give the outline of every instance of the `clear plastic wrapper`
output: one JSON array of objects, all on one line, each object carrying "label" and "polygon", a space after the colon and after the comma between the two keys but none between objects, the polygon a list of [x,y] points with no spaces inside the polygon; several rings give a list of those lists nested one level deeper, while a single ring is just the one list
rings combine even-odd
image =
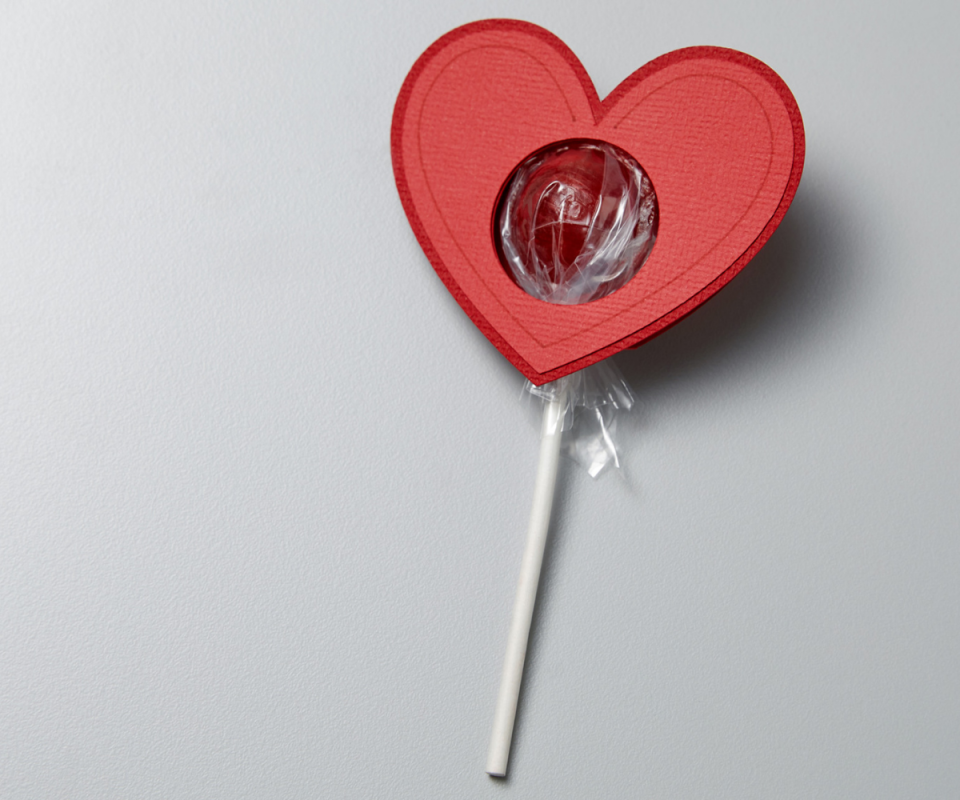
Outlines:
[{"label": "clear plastic wrapper", "polygon": [[[655,244],[658,224],[658,206],[653,186],[635,158],[609,143],[587,140],[571,140],[553,144],[531,155],[517,167],[507,184],[497,210],[496,225],[498,247],[503,266],[523,290],[538,299],[557,304],[577,304],[595,301],[623,287],[643,265]],[[604,361],[538,388],[528,381],[523,396],[562,404],[557,423],[563,432],[563,450],[595,478],[610,466],[619,467],[615,436],[618,412],[630,410],[636,400],[620,371],[611,361]]]},{"label": "clear plastic wrapper", "polygon": [[[597,477],[609,467],[620,467],[615,440],[618,413],[630,410],[636,401],[634,395],[619,369],[608,359],[540,387],[526,381],[522,396],[528,399],[537,398],[545,403],[559,399],[562,407],[556,422],[564,433],[562,448],[565,453],[583,467],[591,477]],[[544,433],[556,432],[546,429]]]},{"label": "clear plastic wrapper", "polygon": [[655,244],[658,222],[658,210],[655,189],[637,161],[623,150],[604,142],[585,140],[562,141],[534,153],[517,167],[506,186],[497,211],[498,245],[502,262],[517,284],[530,295],[554,304],[577,304],[597,300],[623,287],[643,265]]}]

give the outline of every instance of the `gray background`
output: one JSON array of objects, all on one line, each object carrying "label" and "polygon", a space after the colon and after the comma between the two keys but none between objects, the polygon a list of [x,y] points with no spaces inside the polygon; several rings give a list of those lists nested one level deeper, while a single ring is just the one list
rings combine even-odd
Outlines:
[{"label": "gray background", "polygon": [[[0,11],[0,796],[7,798],[960,798],[960,374],[958,370],[958,12],[945,3],[595,2],[321,2],[3,2]],[[594,481],[565,461],[508,782],[491,781],[482,770],[537,459],[537,427],[517,400],[522,380],[456,307],[418,248],[395,193],[388,148],[392,104],[407,70],[431,41],[458,24],[495,15],[525,18],[553,30],[579,55],[603,95],[646,60],[683,45],[714,44],[745,50],[772,65],[795,92],[809,141],[804,178],[782,228],[736,281],[676,329],[618,360],[641,402],[622,429],[624,471]]]}]

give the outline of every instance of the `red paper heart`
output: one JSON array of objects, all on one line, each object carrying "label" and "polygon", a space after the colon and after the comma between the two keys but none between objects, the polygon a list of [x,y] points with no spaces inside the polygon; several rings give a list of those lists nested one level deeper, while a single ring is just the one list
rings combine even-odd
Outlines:
[{"label": "red paper heart", "polygon": [[[669,52],[636,71],[601,102],[581,63],[559,39],[536,25],[510,20],[490,20],[462,26],[436,41],[417,61],[400,90],[392,125],[392,155],[398,191],[414,232],[434,268],[463,309],[493,344],[534,384],[549,382],[653,337],[684,317],[729,282],[763,245],[781,221],[798,187],[804,159],[804,133],[799,109],[787,86],[770,68],[748,55],[724,48],[696,47]],[[603,140],[624,149],[642,165],[656,189],[660,217],[657,241],[647,262],[627,285],[603,299],[578,305],[552,305],[528,295],[509,278],[498,258],[492,223],[500,191],[518,163],[547,144],[570,139]]]}]

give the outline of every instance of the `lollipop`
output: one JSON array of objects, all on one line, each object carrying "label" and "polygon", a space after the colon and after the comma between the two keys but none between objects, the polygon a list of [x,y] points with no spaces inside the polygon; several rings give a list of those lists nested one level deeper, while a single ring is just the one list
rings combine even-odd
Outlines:
[{"label": "lollipop", "polygon": [[577,406],[596,412],[600,430],[580,449],[592,473],[616,456],[604,423],[609,409],[630,406],[629,390],[604,358],[640,344],[679,321],[727,284],[751,259],[779,225],[796,192],[803,166],[804,140],[801,116],[789,89],[769,67],[743,53],[714,47],[689,48],[666,54],[636,71],[601,102],[579,61],[563,43],[536,25],[508,20],[490,20],[459,27],[430,46],[413,67],[401,89],[394,112],[391,149],[398,190],[410,223],[430,262],[459,304],[494,346],[530,380],[529,388],[544,400],[540,456],[531,515],[486,768],[490,775],[506,774],[524,659],[549,522],[562,438]]},{"label": "lollipop", "polygon": [[[587,303],[612,293],[630,282],[652,251],[657,231],[657,199],[649,179],[633,157],[609,143],[596,141],[568,141],[552,144],[524,160],[509,178],[495,216],[495,234],[502,263],[519,286],[529,294],[547,302],[566,304]],[[493,776],[505,776],[530,628],[551,513],[565,412],[585,399],[577,392],[582,383],[569,376],[558,379],[544,407],[539,465],[526,545],[514,607],[486,771]],[[608,383],[602,375],[599,384]]]},{"label": "lollipop", "polygon": [[513,279],[526,293],[550,303],[575,304],[597,300],[622,287],[634,276],[649,255],[656,239],[657,221],[656,195],[648,177],[633,157],[613,145],[597,141],[571,141],[552,144],[524,160],[509,178],[495,218],[495,234],[501,259]]}]

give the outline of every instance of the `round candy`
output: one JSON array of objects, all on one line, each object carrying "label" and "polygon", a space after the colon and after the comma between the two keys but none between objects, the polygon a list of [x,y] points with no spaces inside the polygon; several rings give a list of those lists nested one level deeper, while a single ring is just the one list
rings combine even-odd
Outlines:
[{"label": "round candy", "polygon": [[528,294],[551,303],[576,304],[599,299],[624,286],[642,266],[655,244],[658,220],[658,206],[653,186],[637,161],[623,150],[607,143],[588,140],[572,140],[555,143],[534,153],[518,165],[505,186],[497,208],[494,228],[500,258],[509,275]]}]

